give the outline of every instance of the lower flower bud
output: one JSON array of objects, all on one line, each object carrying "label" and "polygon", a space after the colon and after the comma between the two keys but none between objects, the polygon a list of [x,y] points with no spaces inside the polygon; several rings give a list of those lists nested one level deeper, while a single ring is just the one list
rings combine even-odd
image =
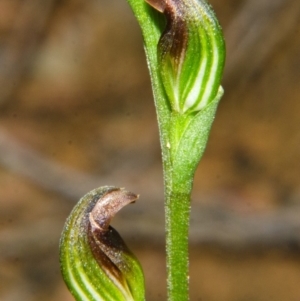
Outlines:
[{"label": "lower flower bud", "polygon": [[85,195],[74,208],[69,217],[65,225],[60,242],[60,254],[61,268],[64,279],[70,291],[77,301],[96,301],[100,300],[107,301],[140,301],[145,300],[144,293],[144,279],[142,269],[137,259],[130,251],[116,230],[109,225],[112,217],[124,206],[135,201],[138,196],[123,189],[105,186],[94,190]]}]

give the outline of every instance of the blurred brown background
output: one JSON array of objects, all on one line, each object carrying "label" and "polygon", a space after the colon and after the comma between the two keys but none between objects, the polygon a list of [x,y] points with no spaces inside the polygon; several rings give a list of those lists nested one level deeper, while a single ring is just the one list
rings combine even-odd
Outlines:
[{"label": "blurred brown background", "polygon": [[[146,276],[148,301],[166,300],[162,171],[155,113],[139,28],[125,0],[0,0],[0,294],[0,301],[73,300],[66,288],[60,275],[58,259],[58,241],[65,219],[78,199],[92,188],[104,185],[114,185],[124,187],[142,195],[137,203],[124,209],[115,219],[113,224],[142,262]],[[300,301],[300,30],[300,0],[213,0],[213,5],[224,29],[228,50],[226,68],[223,83],[225,94],[218,111],[206,152],[197,172],[192,203],[191,232],[191,301]]]}]

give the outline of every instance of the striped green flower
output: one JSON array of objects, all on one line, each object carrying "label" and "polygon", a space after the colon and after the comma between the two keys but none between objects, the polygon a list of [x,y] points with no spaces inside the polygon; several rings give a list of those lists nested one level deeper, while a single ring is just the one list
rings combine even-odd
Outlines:
[{"label": "striped green flower", "polygon": [[225,46],[223,38],[222,30],[212,9],[204,0],[147,0],[147,2],[157,10],[163,13],[166,18],[166,28],[160,39],[158,46],[158,69],[164,88],[173,110],[182,113],[199,111],[209,103],[214,100],[218,93],[221,93],[220,83],[223,71],[225,58]]},{"label": "striped green flower", "polygon": [[64,279],[70,291],[77,301],[144,301],[144,279],[142,269],[136,257],[131,253],[118,233],[109,224],[111,219],[121,208],[137,199],[136,195],[119,188],[111,187],[102,187],[92,191],[83,197],[74,208],[69,217],[65,225],[60,242],[60,254],[61,268]]}]

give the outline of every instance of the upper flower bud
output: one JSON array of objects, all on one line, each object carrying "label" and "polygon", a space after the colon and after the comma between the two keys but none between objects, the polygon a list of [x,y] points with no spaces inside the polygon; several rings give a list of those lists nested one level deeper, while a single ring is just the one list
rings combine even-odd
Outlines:
[{"label": "upper flower bud", "polygon": [[160,75],[164,88],[173,110],[182,113],[199,111],[216,97],[219,89],[224,66],[225,56],[225,45],[221,28],[211,7],[203,0],[146,0],[151,6],[165,15],[166,19],[166,27],[158,43],[158,66]]}]

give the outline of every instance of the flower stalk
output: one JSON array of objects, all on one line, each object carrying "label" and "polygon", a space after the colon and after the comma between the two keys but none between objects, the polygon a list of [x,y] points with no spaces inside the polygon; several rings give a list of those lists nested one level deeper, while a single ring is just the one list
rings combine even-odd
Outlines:
[{"label": "flower stalk", "polygon": [[168,301],[187,301],[189,297],[188,248],[188,239],[190,208],[190,200],[195,171],[206,147],[208,137],[218,104],[224,92],[220,84],[224,66],[225,56],[225,46],[222,31],[217,19],[211,7],[203,0],[145,0],[128,0],[141,28],[144,40],[145,50],[149,68],[158,120],[164,173],[166,234]]}]

